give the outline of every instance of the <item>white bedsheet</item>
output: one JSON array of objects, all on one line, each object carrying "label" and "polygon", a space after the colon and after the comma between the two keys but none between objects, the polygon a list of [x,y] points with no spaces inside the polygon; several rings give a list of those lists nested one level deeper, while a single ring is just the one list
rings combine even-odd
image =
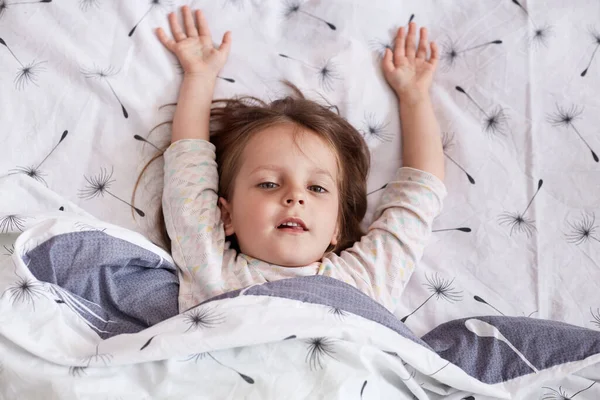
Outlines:
[{"label": "white bedsheet", "polygon": [[[373,191],[387,182],[400,164],[400,139],[397,103],[380,72],[378,53],[413,13],[416,23],[430,27],[430,37],[443,45],[444,58],[431,93],[445,138],[454,138],[446,148],[448,197],[425,257],[404,294],[402,306],[395,313],[419,336],[447,320],[482,315],[530,316],[561,321],[593,329],[600,329],[600,219],[600,164],[593,155],[600,155],[599,108],[600,68],[597,51],[600,45],[599,3],[594,1],[426,0],[417,2],[394,0],[283,1],[219,0],[186,3],[204,10],[217,43],[227,29],[233,31],[233,51],[217,85],[215,98],[245,93],[272,99],[285,93],[279,79],[288,78],[315,99],[321,94],[338,106],[345,117],[365,134],[374,156],[368,190]],[[156,152],[156,148],[133,137],[137,134],[160,148],[169,144],[168,124],[150,133],[151,128],[172,117],[173,107],[159,107],[175,101],[180,78],[175,59],[155,39],[153,27],[167,27],[166,13],[185,3],[180,1],[69,1],[27,4],[0,0],[0,174],[14,173],[32,168],[49,188],[99,219],[156,237],[155,214],[162,185],[161,165],[156,163],[142,183],[135,205],[146,214],[142,218],[127,205],[140,169]],[[103,197],[84,198],[91,183],[109,182]],[[587,383],[561,383],[570,395]],[[370,196],[369,217],[377,204],[379,192]],[[0,216],[10,214],[13,210],[0,210]],[[300,9],[285,16],[297,4]],[[327,65],[325,77],[319,72]]]}]

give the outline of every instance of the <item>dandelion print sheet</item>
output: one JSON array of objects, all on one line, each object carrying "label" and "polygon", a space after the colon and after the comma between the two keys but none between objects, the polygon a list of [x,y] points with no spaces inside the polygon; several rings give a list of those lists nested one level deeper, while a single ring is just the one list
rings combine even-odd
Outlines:
[{"label": "dandelion print sheet", "polygon": [[[161,398],[203,395],[207,398],[277,398],[282,392],[300,398],[333,398],[419,398],[482,399],[493,398],[594,399],[600,397],[597,338],[600,327],[600,133],[598,129],[600,74],[600,3],[589,0],[421,0],[274,0],[136,1],[85,0],[39,1],[0,0],[0,373],[0,398],[35,398],[55,389],[54,398]],[[233,32],[232,53],[218,80],[215,98],[249,94],[271,100],[287,93],[279,79],[289,79],[318,102],[323,96],[363,133],[372,153],[367,228],[384,187],[400,165],[401,146],[397,102],[382,76],[379,60],[398,28],[412,20],[430,29],[430,37],[441,45],[442,57],[432,93],[443,136],[448,194],[423,259],[399,301],[393,324],[349,310],[350,294],[337,306],[281,295],[232,296],[207,303],[208,308],[173,316],[168,302],[140,300],[145,308],[126,309],[132,298],[100,313],[101,293],[87,294],[72,286],[39,278],[48,239],[64,252],[76,243],[100,243],[96,254],[134,245],[146,273],[171,274],[172,259],[147,240],[158,241],[156,213],[162,189],[162,160],[152,163],[132,200],[133,185],[146,162],[169,144],[169,129],[182,72],[176,61],[155,39],[154,27],[167,28],[166,14],[184,4],[204,9],[216,43],[227,29]],[[271,379],[273,371],[295,359],[303,377]],[[103,266],[126,262],[107,257],[94,260]],[[89,392],[89,387],[106,387],[107,393]],[[106,335],[107,326],[127,335]],[[341,335],[350,323],[356,329],[348,336]]]}]

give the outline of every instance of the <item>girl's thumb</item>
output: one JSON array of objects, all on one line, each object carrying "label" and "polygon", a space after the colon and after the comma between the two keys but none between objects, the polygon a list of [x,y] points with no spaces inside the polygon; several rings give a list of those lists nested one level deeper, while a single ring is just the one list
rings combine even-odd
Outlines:
[{"label": "girl's thumb", "polygon": [[382,62],[383,69],[386,71],[392,71],[394,68],[393,59],[393,55],[392,51],[388,48],[386,47],[384,55]]},{"label": "girl's thumb", "polygon": [[221,47],[220,45],[219,50],[228,53],[230,50],[232,40],[231,39],[231,31],[226,31],[223,37]]}]

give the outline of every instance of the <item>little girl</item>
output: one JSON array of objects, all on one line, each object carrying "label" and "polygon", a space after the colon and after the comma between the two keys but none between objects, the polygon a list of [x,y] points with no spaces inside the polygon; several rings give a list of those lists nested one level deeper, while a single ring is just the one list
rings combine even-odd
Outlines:
[{"label": "little girl", "polygon": [[[393,311],[395,304],[422,254],[431,231],[433,219],[440,213],[446,192],[444,184],[444,160],[438,126],[428,92],[438,60],[438,47],[431,42],[431,57],[427,57],[428,48],[427,29],[421,28],[419,46],[416,46],[416,26],[411,22],[407,36],[403,27],[398,30],[393,53],[387,48],[382,64],[385,78],[398,97],[402,131],[403,166],[385,189],[373,223],[364,235],[359,225],[366,212],[366,182],[369,166],[369,150],[361,135],[345,120],[329,109],[307,99],[291,84],[297,95],[267,104],[253,97],[212,101],[217,75],[227,60],[232,41],[230,31],[226,32],[219,48],[214,48],[207,23],[201,10],[193,13],[185,5],[182,10],[184,30],[180,26],[174,13],[168,15],[173,40],[159,27],[156,32],[161,43],[178,57],[184,73],[172,126],[172,143],[165,153],[165,180],[162,205],[174,260],[180,270],[180,312],[222,293],[260,283],[299,276],[324,275],[341,280],[357,288]],[[226,103],[220,107],[212,107],[212,103]]]}]

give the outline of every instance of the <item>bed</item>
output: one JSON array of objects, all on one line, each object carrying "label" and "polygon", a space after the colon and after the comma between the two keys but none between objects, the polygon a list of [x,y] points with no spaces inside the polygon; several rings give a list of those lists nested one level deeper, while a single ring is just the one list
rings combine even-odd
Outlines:
[{"label": "bed", "polygon": [[[167,26],[166,14],[184,3],[164,0],[132,1],[77,0],[28,2],[0,0],[0,325],[0,397],[5,398],[155,398],[277,398],[282,393],[291,398],[547,399],[600,399],[600,219],[600,135],[598,131],[600,68],[597,52],[600,47],[600,3],[592,1],[527,0],[401,0],[216,0],[185,3],[205,11],[216,42],[227,29],[233,32],[233,49],[216,85],[216,98],[247,94],[271,100],[287,93],[280,79],[289,79],[314,100],[328,99],[364,136],[372,152],[366,229],[386,183],[401,164],[398,104],[380,72],[380,60],[398,27],[413,20],[427,27],[443,51],[432,94],[442,130],[449,193],[422,261],[403,294],[392,317],[364,298],[355,310],[320,295],[301,299],[294,295],[305,281],[233,292],[183,314],[119,319],[124,325],[121,335],[104,335],[97,323],[124,311],[102,315],[93,303],[36,278],[31,269],[49,265],[42,246],[50,240],[57,251],[103,242],[87,260],[118,263],[115,255],[124,248],[139,251],[131,265],[170,274],[175,269],[168,253],[160,248],[157,215],[163,179],[160,159],[151,164],[132,199],[133,188],[144,165],[167,145],[181,72],[175,58],[160,46],[152,28]],[[341,299],[358,299],[352,290],[324,279],[309,283],[325,292],[339,291]],[[51,276],[73,272],[57,262]],[[276,375],[288,362],[297,375]],[[274,370],[257,368],[269,360]]]}]

